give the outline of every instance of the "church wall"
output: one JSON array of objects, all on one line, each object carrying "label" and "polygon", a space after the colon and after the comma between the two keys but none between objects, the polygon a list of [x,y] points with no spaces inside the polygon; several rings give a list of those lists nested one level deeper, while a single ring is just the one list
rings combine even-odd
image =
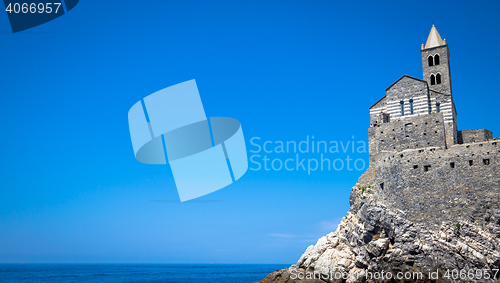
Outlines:
[{"label": "church wall", "polygon": [[[424,81],[417,80],[409,77],[405,77],[387,89],[386,99],[387,105],[387,111],[390,115],[391,121],[403,119],[406,119],[420,115],[424,115],[429,113],[428,104],[428,99],[429,95],[427,85]],[[410,103],[410,99],[413,99],[414,115],[411,114]],[[404,101],[404,116],[402,116],[401,107],[401,101]]]},{"label": "church wall", "polygon": [[387,110],[386,97],[383,97],[383,98],[370,108],[370,125],[374,125],[379,124],[383,122],[382,120],[381,113],[387,113]]},{"label": "church wall", "polygon": [[377,127],[373,127],[369,129],[369,148],[371,156],[383,151],[397,152],[409,149],[413,149],[429,147],[445,147],[445,132],[443,116],[440,112],[439,114],[429,114],[383,124]]}]

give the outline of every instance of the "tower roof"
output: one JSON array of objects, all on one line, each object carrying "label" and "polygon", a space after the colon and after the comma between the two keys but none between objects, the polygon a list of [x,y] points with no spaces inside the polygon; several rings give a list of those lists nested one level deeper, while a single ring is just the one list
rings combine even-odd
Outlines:
[{"label": "tower roof", "polygon": [[424,48],[421,49],[426,49],[444,45],[446,45],[446,40],[443,40],[434,25],[433,24],[426,43]]}]

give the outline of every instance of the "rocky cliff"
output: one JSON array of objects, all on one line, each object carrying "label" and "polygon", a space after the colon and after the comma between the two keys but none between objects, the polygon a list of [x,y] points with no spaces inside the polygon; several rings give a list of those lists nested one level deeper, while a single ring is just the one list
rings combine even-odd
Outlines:
[{"label": "rocky cliff", "polygon": [[[351,208],[335,231],[319,239],[317,243],[308,247],[296,264],[285,269],[274,272],[263,279],[261,283],[280,282],[287,283],[304,282],[499,282],[500,272],[496,273],[500,267],[500,210],[498,199],[488,202],[494,204],[486,209],[481,219],[457,218],[455,222],[447,221],[448,217],[444,217],[439,227],[428,227],[425,222],[418,222],[405,211],[395,208],[391,203],[387,203],[386,192],[376,184],[375,169],[369,168],[360,178],[357,184],[353,187],[350,198]],[[465,205],[460,208],[466,210],[474,209]],[[449,200],[443,200],[444,205]],[[437,214],[436,219],[442,219]]]}]

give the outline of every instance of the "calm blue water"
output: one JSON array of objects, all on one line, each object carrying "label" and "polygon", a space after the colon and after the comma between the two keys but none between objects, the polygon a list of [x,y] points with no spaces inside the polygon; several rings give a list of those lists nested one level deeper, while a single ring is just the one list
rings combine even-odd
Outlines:
[{"label": "calm blue water", "polygon": [[167,282],[178,283],[191,282],[206,283],[215,282],[219,283],[256,282],[261,280],[270,273],[290,265],[251,265],[239,264],[235,265],[217,264],[189,264],[185,265],[181,264],[0,264],[0,282],[76,282],[80,283],[85,282],[103,282],[107,283],[126,282]]}]

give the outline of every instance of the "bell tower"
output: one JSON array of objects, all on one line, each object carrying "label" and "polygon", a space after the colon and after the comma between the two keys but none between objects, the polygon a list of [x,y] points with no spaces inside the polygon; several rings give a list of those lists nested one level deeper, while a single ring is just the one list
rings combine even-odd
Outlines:
[{"label": "bell tower", "polygon": [[430,89],[445,94],[452,95],[450,70],[449,55],[449,50],[446,41],[442,39],[435,26],[433,24],[425,46],[422,44],[421,52],[423,71],[423,79],[427,81]]},{"label": "bell tower", "polygon": [[457,115],[453,99],[451,83],[450,64],[449,58],[450,56],[448,46],[446,40],[443,40],[433,24],[431,30],[427,39],[426,44],[422,44],[421,51],[421,55],[423,70],[423,79],[428,83],[430,100],[429,107],[429,112],[434,113],[443,113],[445,124],[446,143],[448,147],[457,143],[457,126],[456,117]]}]

